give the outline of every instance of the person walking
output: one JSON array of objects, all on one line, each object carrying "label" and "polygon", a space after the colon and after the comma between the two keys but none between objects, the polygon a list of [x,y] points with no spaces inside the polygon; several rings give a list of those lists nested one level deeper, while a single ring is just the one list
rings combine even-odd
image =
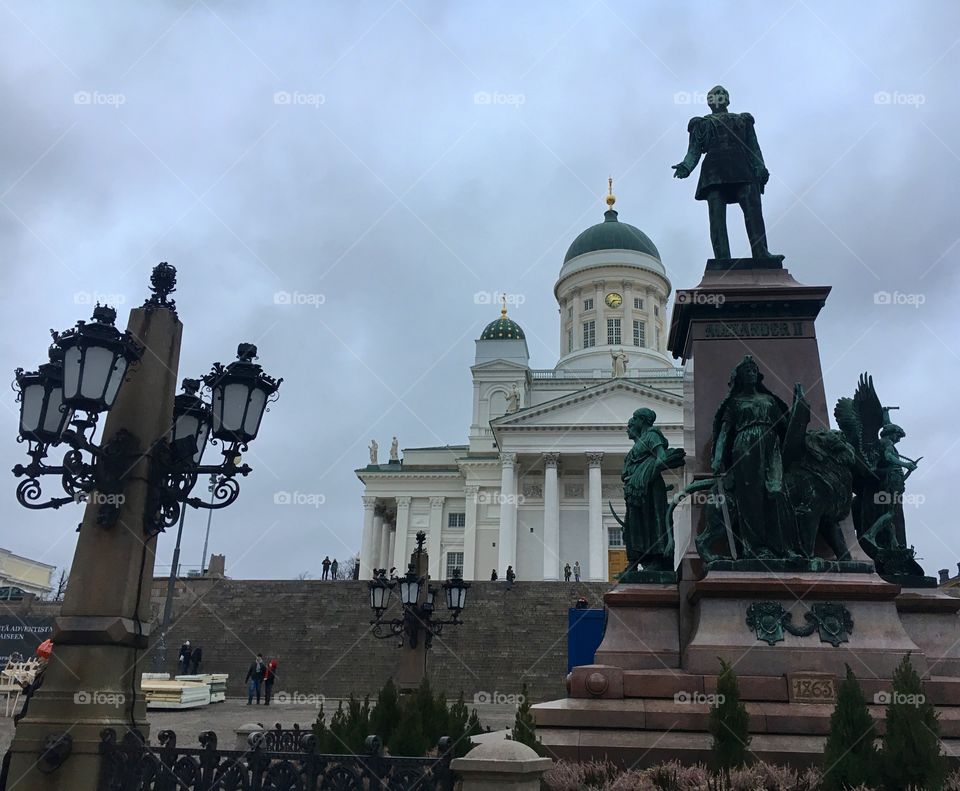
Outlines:
[{"label": "person walking", "polygon": [[490,581],[497,581],[498,579],[498,574],[496,569],[494,567],[491,572]]},{"label": "person walking", "polygon": [[190,640],[185,640],[180,649],[178,657],[178,675],[188,675],[191,656]]},{"label": "person walking", "polygon": [[331,579],[335,581],[338,579],[338,575],[339,563],[335,557],[330,565]]},{"label": "person walking", "polygon": [[329,576],[329,572],[331,565],[330,557],[326,555],[322,563],[322,580],[327,580]]},{"label": "person walking", "polygon": [[574,565],[573,569],[574,577],[576,582],[580,582],[581,576],[581,567],[578,559]]},{"label": "person walking", "polygon": [[512,566],[513,565],[508,565],[506,573],[506,578],[509,586],[513,587],[512,586],[516,578],[516,574]]},{"label": "person walking", "polygon": [[273,687],[276,680],[276,674],[278,663],[276,659],[271,659],[267,664],[264,677],[264,683],[265,705],[270,705],[271,698],[273,693]]},{"label": "person walking", "polygon": [[571,579],[572,570],[568,561],[564,567],[564,580],[569,583]]},{"label": "person walking", "polygon": [[199,646],[193,649],[190,662],[190,675],[198,675],[202,660],[202,648]]},{"label": "person walking", "polygon": [[260,704],[261,690],[261,685],[264,675],[266,667],[263,661],[262,655],[258,653],[253,663],[251,663],[246,675],[245,681],[248,685],[248,700],[247,705],[251,705],[254,695],[258,704]]}]

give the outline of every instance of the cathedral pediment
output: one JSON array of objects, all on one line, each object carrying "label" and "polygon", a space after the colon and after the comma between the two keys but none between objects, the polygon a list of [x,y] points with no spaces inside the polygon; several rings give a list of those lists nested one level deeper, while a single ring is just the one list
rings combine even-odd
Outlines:
[{"label": "cathedral pediment", "polygon": [[518,430],[581,429],[610,429],[623,430],[629,417],[637,408],[647,407],[656,411],[658,426],[682,425],[682,400],[678,395],[624,379],[614,379],[503,416],[490,422],[495,434]]}]

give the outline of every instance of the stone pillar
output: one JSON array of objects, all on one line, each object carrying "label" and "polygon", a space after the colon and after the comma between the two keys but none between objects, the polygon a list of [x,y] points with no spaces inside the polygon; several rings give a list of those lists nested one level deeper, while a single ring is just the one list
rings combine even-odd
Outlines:
[{"label": "stone pillar", "polygon": [[501,464],[500,523],[498,541],[498,575],[504,579],[508,565],[516,566],[516,559],[517,500],[516,495],[516,479],[515,468],[517,453],[500,453]]},{"label": "stone pillar", "polygon": [[[54,624],[55,654],[45,673],[43,686],[32,699],[27,716],[18,724],[10,751],[9,786],[40,791],[72,791],[96,788],[101,759],[98,751],[101,729],[113,728],[120,739],[132,724],[149,740],[149,729],[139,675],[150,633],[150,605],[156,538],[147,538],[144,521],[152,450],[161,438],[169,436],[179,360],[182,325],[174,312],[164,305],[132,309],[127,328],[146,349],[139,364],[131,367],[103,427],[101,448],[123,430],[132,434],[134,447],[124,484],[117,523],[110,529],[97,524],[100,504],[92,497],[86,507],[71,568],[71,576],[60,614]],[[51,772],[38,761],[45,738],[66,733],[72,740],[72,751],[65,764]],[[45,484],[55,488],[59,482],[49,477]]]},{"label": "stone pillar", "polygon": [[409,529],[409,509],[412,497],[407,496],[396,497],[397,508],[396,529],[394,533],[392,550],[393,564],[396,568],[398,577],[405,574],[410,561],[407,549],[407,541]]},{"label": "stone pillar", "polygon": [[558,469],[559,453],[544,453],[545,474],[544,489],[544,530],[543,534],[544,548],[543,575],[544,580],[560,580],[559,537],[559,515],[560,511],[559,500]]},{"label": "stone pillar", "polygon": [[430,500],[430,509],[427,548],[429,560],[428,571],[430,579],[441,580],[441,553],[442,518],[445,496],[432,496]]},{"label": "stone pillar", "polygon": [[373,537],[371,549],[371,568],[382,568],[383,558],[381,551],[383,539],[384,523],[384,512],[382,506],[379,506],[374,509],[373,532]]},{"label": "stone pillar", "polygon": [[374,537],[374,525],[376,504],[377,498],[373,496],[362,496],[364,516],[361,543],[359,579],[368,579],[372,577],[372,569],[374,565],[373,551]]},{"label": "stone pillar", "polygon": [[393,556],[392,547],[392,537],[394,533],[393,529],[394,527],[393,523],[385,519],[382,524],[378,564],[380,568],[390,569],[393,564],[392,560]]},{"label": "stone pillar", "polygon": [[463,578],[468,581],[476,579],[476,529],[479,486],[466,486],[465,491],[465,515],[464,538],[464,561]]},{"label": "stone pillar", "polygon": [[606,564],[604,556],[606,542],[603,533],[602,510],[601,462],[604,454],[596,451],[586,453],[588,465],[588,536],[589,558],[587,572],[587,579],[592,580],[606,580]]},{"label": "stone pillar", "polygon": [[465,757],[452,760],[451,768],[462,780],[462,791],[540,791],[542,774],[551,768],[553,761],[548,757],[541,758],[533,749],[519,742],[504,740],[484,743],[470,750]]}]

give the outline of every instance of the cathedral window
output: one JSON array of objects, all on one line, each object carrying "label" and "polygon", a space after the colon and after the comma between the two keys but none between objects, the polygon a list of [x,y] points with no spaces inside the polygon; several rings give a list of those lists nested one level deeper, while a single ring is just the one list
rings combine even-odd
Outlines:
[{"label": "cathedral window", "polygon": [[583,305],[583,310],[585,311],[594,310],[594,298],[585,298]]},{"label": "cathedral window", "polygon": [[573,351],[573,333],[572,329],[567,329],[567,352],[569,353]]},{"label": "cathedral window", "polygon": [[463,571],[464,557],[464,552],[448,552],[446,556],[446,576],[448,579],[454,575],[454,569],[458,570],[462,575]]},{"label": "cathedral window", "polygon": [[623,528],[618,526],[616,527],[608,527],[608,547],[620,547],[624,546],[623,537]]},{"label": "cathedral window", "polygon": [[643,298],[635,297],[633,301],[635,310],[643,310]]},{"label": "cathedral window", "polygon": [[643,321],[633,320],[633,345],[639,347],[645,346],[645,326]]},{"label": "cathedral window", "polygon": [[607,318],[607,345],[617,345],[621,344],[621,320],[618,318]]},{"label": "cathedral window", "polygon": [[448,528],[465,528],[465,513],[461,512],[460,513],[452,512],[448,514]]},{"label": "cathedral window", "polygon": [[654,313],[655,317],[659,317],[659,305],[655,304],[654,307]]},{"label": "cathedral window", "polygon": [[596,334],[595,321],[591,320],[583,323],[583,348],[595,347],[596,343]]}]

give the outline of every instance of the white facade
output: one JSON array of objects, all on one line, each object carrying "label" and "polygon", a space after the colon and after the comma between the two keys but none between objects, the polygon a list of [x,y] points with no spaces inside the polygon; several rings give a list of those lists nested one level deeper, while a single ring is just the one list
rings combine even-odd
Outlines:
[{"label": "white facade", "polygon": [[[624,508],[620,476],[624,455],[632,445],[626,434],[627,419],[640,407],[652,408],[670,445],[683,446],[683,370],[674,366],[666,350],[666,308],[671,286],[655,248],[638,230],[617,221],[615,212],[607,211],[606,222],[587,230],[571,245],[554,290],[560,309],[560,358],[553,369],[532,369],[522,330],[503,314],[477,340],[473,367],[473,411],[467,444],[404,449],[402,460],[367,466],[356,471],[365,486],[360,577],[368,577],[376,567],[405,572],[418,530],[426,532],[430,577],[443,580],[456,565],[467,579],[489,579],[494,568],[501,579],[511,565],[521,580],[562,580],[564,564],[579,561],[583,579],[604,580],[611,578],[610,559],[622,555],[620,529],[608,506],[608,500],[622,516]],[[635,231],[646,243],[625,242],[641,249],[604,248],[604,243]],[[623,372],[614,367],[613,352],[628,355]],[[667,482],[681,488],[680,474]],[[687,545],[678,538],[678,554]]]},{"label": "white facade", "polygon": [[53,574],[55,570],[55,566],[14,554],[7,550],[0,547],[0,587],[15,587],[39,597],[47,596],[53,589]]}]

